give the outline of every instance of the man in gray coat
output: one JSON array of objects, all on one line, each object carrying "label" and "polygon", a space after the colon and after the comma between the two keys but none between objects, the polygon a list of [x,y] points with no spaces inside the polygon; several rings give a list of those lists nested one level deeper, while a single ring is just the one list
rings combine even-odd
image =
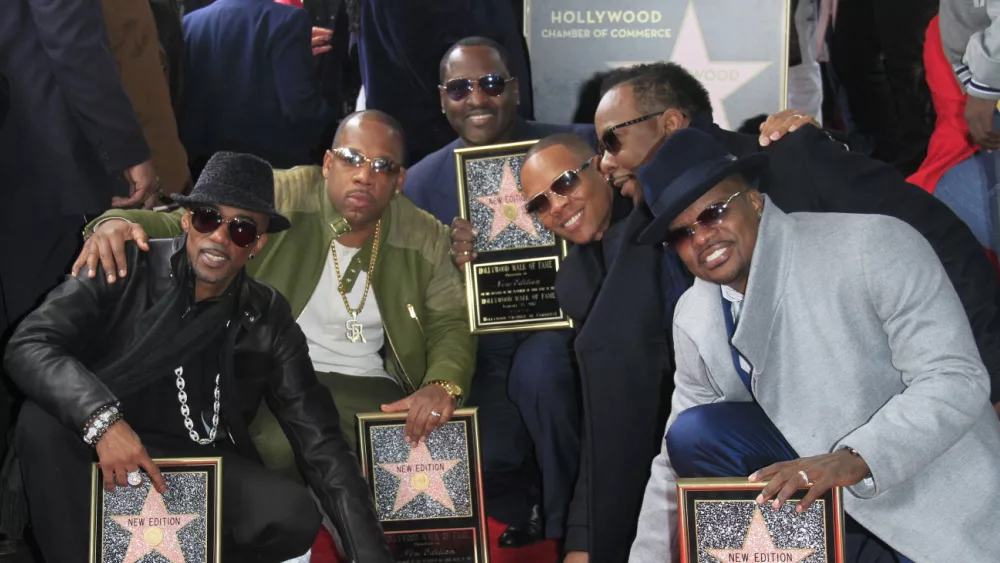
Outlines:
[{"label": "man in gray coat", "polygon": [[768,159],[762,154],[737,159],[705,134],[688,128],[671,136],[638,174],[655,219],[639,238],[641,244],[662,242],[675,250],[697,280],[679,301],[674,317],[675,387],[663,448],[653,464],[630,560],[635,563],[677,561],[676,478],[748,476],[750,482],[768,482],[757,501],[777,509],[799,487],[811,488],[796,508],[803,510],[830,487],[846,487],[847,561],[890,561],[924,563],[995,560],[1000,548],[996,511],[1000,501],[1000,424],[989,402],[989,382],[964,311],[940,263],[925,239],[904,222],[880,215],[784,213],[751,186]]}]

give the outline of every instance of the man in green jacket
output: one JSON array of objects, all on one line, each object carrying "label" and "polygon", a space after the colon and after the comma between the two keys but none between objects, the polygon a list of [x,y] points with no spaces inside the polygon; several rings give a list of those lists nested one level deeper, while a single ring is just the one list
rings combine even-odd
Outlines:
[{"label": "man in green jacket", "polygon": [[[405,178],[403,133],[396,120],[378,111],[364,111],[344,119],[321,167],[305,166],[275,172],[276,207],[293,222],[291,229],[271,237],[263,251],[246,264],[248,273],[278,289],[290,302],[294,315],[306,335],[311,358],[320,381],[332,392],[348,442],[355,443],[355,413],[408,411],[405,435],[414,444],[450,418],[470,383],[475,366],[475,341],[468,328],[465,294],[460,275],[451,263],[449,230],[399,194]],[[106,270],[125,277],[124,242],[133,239],[144,249],[147,238],[171,237],[180,232],[180,213],[110,210],[87,227],[89,236],[72,274],[93,275],[99,260]],[[261,409],[250,430],[266,464],[274,470],[294,467],[289,445],[267,409]]]}]

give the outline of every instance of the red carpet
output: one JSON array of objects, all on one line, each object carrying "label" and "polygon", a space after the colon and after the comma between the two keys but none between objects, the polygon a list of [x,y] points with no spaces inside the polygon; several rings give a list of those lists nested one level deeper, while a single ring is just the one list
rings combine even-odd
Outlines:
[{"label": "red carpet", "polygon": [[[496,538],[506,529],[506,525],[489,518],[488,523],[488,532],[491,539],[490,558],[491,563],[555,563],[559,561],[556,542],[552,540],[521,549],[500,549],[496,544]],[[336,556],[332,537],[323,528],[312,550],[311,563],[340,563]]]}]

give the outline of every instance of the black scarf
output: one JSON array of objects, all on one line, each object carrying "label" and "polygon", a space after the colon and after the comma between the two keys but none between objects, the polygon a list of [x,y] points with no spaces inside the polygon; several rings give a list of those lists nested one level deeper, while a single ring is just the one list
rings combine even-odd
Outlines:
[{"label": "black scarf", "polygon": [[[237,296],[245,275],[242,271],[231,283],[225,294],[212,306],[199,310],[193,306],[193,275],[186,253],[186,241],[182,241],[181,248],[170,258],[175,281],[169,291],[161,297],[137,319],[127,353],[93,369],[94,373],[118,397],[128,396],[171,372],[166,366],[179,366],[217,341],[218,335],[229,326],[236,313]],[[184,319],[190,315],[196,315],[193,319]]]}]

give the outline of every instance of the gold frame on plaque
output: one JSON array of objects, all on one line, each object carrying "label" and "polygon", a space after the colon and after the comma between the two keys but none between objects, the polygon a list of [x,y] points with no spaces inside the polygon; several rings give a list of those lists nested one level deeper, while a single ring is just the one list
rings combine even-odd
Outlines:
[{"label": "gold frame on plaque", "polygon": [[[470,496],[474,501],[475,508],[471,516],[452,518],[453,519],[465,519],[472,518],[478,526],[478,537],[474,547],[475,563],[489,563],[489,549],[488,524],[485,512],[482,482],[481,453],[478,432],[478,407],[457,408],[448,423],[462,422],[467,425],[467,436],[471,436],[469,454],[474,454],[475,464],[469,463],[470,475]],[[358,413],[356,416],[357,452],[363,474],[374,496],[375,486],[369,468],[369,438],[366,434],[366,422],[397,422],[405,424],[407,413]],[[457,526],[453,528],[432,528],[413,530],[419,532],[434,532],[468,530],[476,530],[475,526]],[[408,533],[403,531],[386,531],[386,535],[393,534]],[[439,520],[443,518],[426,518],[412,521]],[[405,522],[408,520],[395,520],[389,522]]]},{"label": "gold frame on plaque", "polygon": [[[573,320],[560,308],[560,315],[556,320],[525,323],[516,320],[506,321],[499,321],[492,325],[479,322],[480,303],[476,298],[478,287],[475,275],[476,262],[470,262],[468,267],[464,268],[465,289],[470,330],[475,334],[484,334],[517,331],[530,331],[573,328]],[[468,219],[470,211],[466,197],[465,164],[471,161],[493,158],[504,158],[525,153],[538,141],[537,139],[477,147],[454,149],[459,209],[459,216]],[[508,252],[553,246],[556,254],[552,256],[536,257],[491,261],[478,267],[512,264],[554,259],[556,275],[569,251],[569,243],[565,240],[553,233],[554,245],[541,245],[510,250]],[[488,157],[476,157],[485,154],[496,155]]]},{"label": "gold frame on plaque", "polygon": [[[747,499],[693,500],[696,504],[700,502],[752,502],[767,482],[750,482],[745,478],[677,478],[677,490],[678,538],[681,563],[695,563],[698,559],[697,554],[690,554],[689,517],[687,513],[688,498],[692,493],[717,491],[724,492],[749,493]],[[817,499],[829,503],[831,522],[827,520],[828,516],[824,511],[824,535],[828,546],[832,543],[832,559],[828,553],[827,561],[831,563],[844,563],[845,550],[844,541],[844,529],[845,515],[843,507],[843,492],[841,487],[833,487]],[[800,499],[808,492],[808,488],[800,488],[788,499],[792,501]],[[699,545],[695,529],[695,546]],[[831,532],[834,537],[830,539]]]},{"label": "gold frame on plaque", "polygon": [[[202,458],[157,458],[152,460],[160,469],[182,466],[214,466],[215,478],[207,477],[214,482],[215,492],[214,496],[215,508],[214,524],[206,523],[206,530],[211,524],[214,534],[211,563],[221,563],[222,505],[222,483],[223,457],[204,457]],[[96,540],[97,538],[96,529],[98,517],[98,498],[104,491],[100,477],[100,463],[92,463],[91,487],[91,496],[89,542],[89,563],[102,563],[96,558],[97,550]],[[209,498],[206,494],[206,514],[208,511]]]}]

